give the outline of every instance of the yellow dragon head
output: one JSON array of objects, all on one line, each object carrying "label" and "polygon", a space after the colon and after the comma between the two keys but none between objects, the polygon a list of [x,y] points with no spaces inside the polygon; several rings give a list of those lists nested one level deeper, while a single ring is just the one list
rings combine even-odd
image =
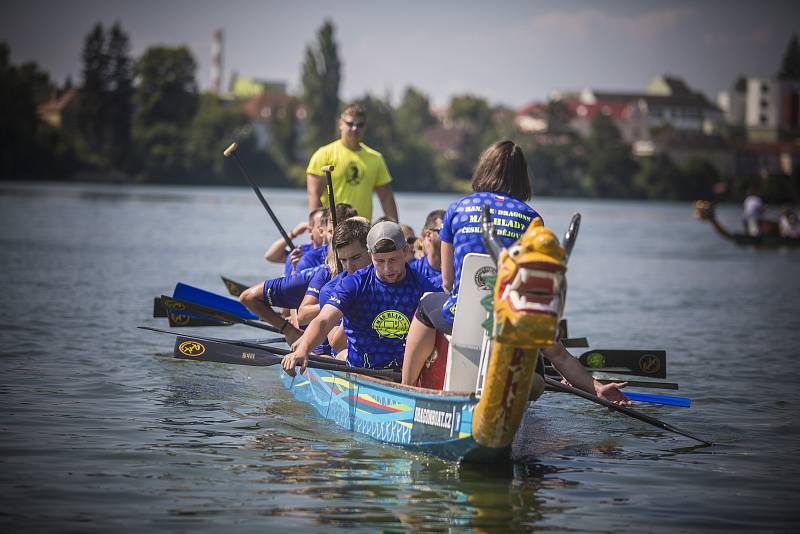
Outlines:
[{"label": "yellow dragon head", "polygon": [[566,295],[566,281],[565,276],[567,254],[554,233],[544,226],[541,218],[536,218],[516,243],[502,252],[499,257],[497,279],[494,291],[494,337],[498,341],[519,347],[545,347],[554,344],[558,324],[562,314]]}]

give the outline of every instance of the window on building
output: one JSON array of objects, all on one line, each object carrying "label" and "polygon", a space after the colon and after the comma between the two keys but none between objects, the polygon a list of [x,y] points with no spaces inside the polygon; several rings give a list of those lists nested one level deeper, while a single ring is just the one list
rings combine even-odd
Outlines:
[{"label": "window on building", "polygon": [[761,114],[760,117],[760,123],[763,125],[767,124],[767,116],[763,114]]}]

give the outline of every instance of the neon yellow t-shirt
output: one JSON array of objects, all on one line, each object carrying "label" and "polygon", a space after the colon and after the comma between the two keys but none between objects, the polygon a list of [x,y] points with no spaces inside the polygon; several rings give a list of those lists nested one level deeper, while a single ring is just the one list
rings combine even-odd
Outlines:
[{"label": "neon yellow t-shirt", "polygon": [[[358,211],[358,215],[372,220],[372,193],[375,188],[387,184],[392,180],[383,157],[379,152],[361,143],[361,150],[355,151],[348,149],[339,139],[318,149],[311,157],[306,172],[316,176],[324,177],[323,166],[334,165],[334,170],[331,174],[336,203],[347,203],[351,205]],[[328,207],[328,199],[325,192],[321,198],[323,206]]]}]

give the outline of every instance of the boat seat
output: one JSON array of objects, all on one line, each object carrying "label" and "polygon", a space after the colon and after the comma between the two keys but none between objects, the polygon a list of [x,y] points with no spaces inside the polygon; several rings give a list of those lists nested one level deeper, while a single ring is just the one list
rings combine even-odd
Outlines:
[{"label": "boat seat", "polygon": [[486,254],[469,253],[465,256],[462,266],[458,302],[454,319],[453,332],[450,338],[443,391],[476,391],[485,333],[482,324],[486,321],[487,314],[480,301],[491,293],[484,283],[485,276],[494,276],[496,272],[495,262]]}]

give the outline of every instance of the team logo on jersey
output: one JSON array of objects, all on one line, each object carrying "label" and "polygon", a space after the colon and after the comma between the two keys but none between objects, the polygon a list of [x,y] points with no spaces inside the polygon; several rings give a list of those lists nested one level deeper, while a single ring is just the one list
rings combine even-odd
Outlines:
[{"label": "team logo on jersey", "polygon": [[388,310],[379,314],[373,321],[371,326],[378,334],[382,338],[397,339],[405,337],[409,329],[410,323],[407,317],[402,313],[396,310]]},{"label": "team logo on jersey", "polygon": [[345,178],[346,182],[350,185],[358,185],[360,182],[362,177],[358,165],[352,164],[345,170]]},{"label": "team logo on jersey", "polygon": [[205,347],[202,343],[195,341],[185,341],[180,344],[178,348],[181,353],[188,356],[196,357],[202,355],[205,351]]}]

